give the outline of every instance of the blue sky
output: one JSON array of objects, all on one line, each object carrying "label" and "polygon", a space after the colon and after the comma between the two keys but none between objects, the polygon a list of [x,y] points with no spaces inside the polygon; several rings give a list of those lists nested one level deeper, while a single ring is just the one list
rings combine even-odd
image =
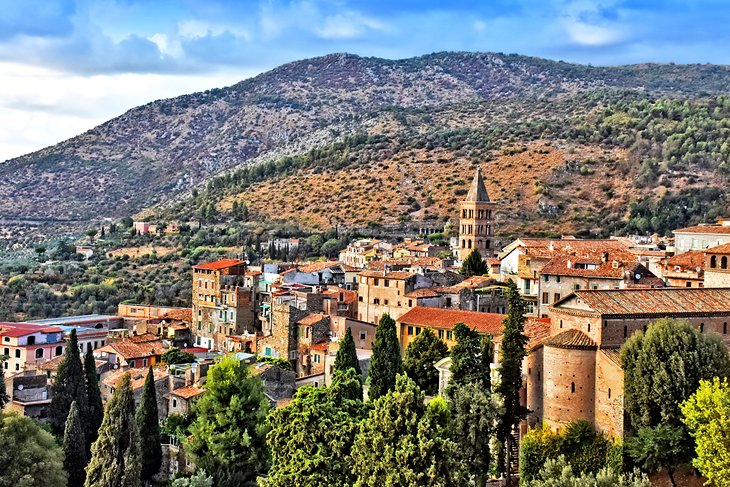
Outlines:
[{"label": "blue sky", "polygon": [[730,64],[730,0],[597,0],[492,0],[454,1],[408,0],[401,1],[353,0],[247,0],[241,1],[187,0],[0,0],[0,120],[0,160],[36,149],[74,135],[141,103],[192,91],[227,85],[285,62],[335,52],[348,52],[369,56],[400,58],[447,50],[488,51],[524,54],[596,65],[609,65],[644,62],[711,63]]}]

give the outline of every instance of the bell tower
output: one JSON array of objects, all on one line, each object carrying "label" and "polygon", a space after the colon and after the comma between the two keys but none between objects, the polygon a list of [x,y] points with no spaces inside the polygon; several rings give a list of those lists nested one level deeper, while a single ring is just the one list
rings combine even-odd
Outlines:
[{"label": "bell tower", "polygon": [[460,224],[458,248],[457,253],[459,260],[463,260],[474,248],[478,249],[481,255],[485,259],[496,255],[493,233],[494,229],[493,220],[493,210],[496,205],[490,201],[488,193],[484,183],[480,168],[477,168],[467,196],[459,205],[460,215]]}]

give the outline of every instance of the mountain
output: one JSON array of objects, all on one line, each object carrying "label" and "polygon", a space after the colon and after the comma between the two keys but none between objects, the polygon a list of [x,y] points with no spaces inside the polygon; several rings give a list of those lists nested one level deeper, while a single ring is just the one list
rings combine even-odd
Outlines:
[{"label": "mountain", "polygon": [[[141,106],[65,142],[0,164],[0,239],[30,239],[82,229],[101,219],[128,216],[144,210],[161,217],[192,216],[203,205],[215,204],[215,213],[224,214],[235,201],[245,202],[261,217],[294,216],[290,199],[305,213],[329,196],[331,206],[360,197],[367,204],[366,220],[447,217],[454,195],[431,188],[427,197],[422,190],[397,188],[408,178],[417,178],[427,160],[442,164],[429,185],[444,184],[452,171],[452,182],[467,177],[475,164],[495,161],[501,172],[486,164],[494,194],[536,223],[552,217],[551,230],[589,231],[588,224],[580,224],[580,213],[610,210],[616,219],[648,219],[646,230],[656,229],[651,221],[664,198],[690,194],[695,205],[684,209],[684,220],[711,216],[725,196],[724,188],[727,102],[722,96],[730,92],[730,68],[716,65],[638,65],[614,67],[591,67],[522,56],[485,53],[441,53],[397,61],[337,54],[291,63],[229,87],[154,102]],[[297,187],[296,177],[307,177],[316,186],[323,167],[343,183],[313,201],[310,193]],[[377,191],[377,180],[387,173],[410,211],[405,213],[400,196],[396,204],[372,205],[367,192]],[[235,180],[230,171],[264,162],[275,168],[267,174]],[[347,223],[364,223],[353,207],[337,216]],[[583,185],[585,194],[562,199],[565,187]],[[344,186],[355,168],[368,184]],[[340,159],[339,168],[321,160],[321,153]],[[706,186],[719,188],[719,195],[695,194]],[[190,189],[208,184],[204,195],[190,196]],[[323,226],[325,219],[304,217],[303,222]],[[426,215],[422,199],[438,204]],[[638,191],[631,179],[644,178]],[[587,202],[579,212],[581,197]]]}]

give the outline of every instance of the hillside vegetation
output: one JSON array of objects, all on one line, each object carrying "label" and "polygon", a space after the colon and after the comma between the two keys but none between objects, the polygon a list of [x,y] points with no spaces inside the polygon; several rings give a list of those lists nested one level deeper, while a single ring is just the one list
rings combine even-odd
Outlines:
[{"label": "hillside vegetation", "polygon": [[[234,200],[249,205],[250,217],[286,217],[295,213],[312,226],[326,225],[320,214],[335,211],[344,224],[417,218],[449,218],[457,180],[465,179],[477,163],[490,175],[490,189],[502,207],[501,226],[505,231],[582,232],[617,230],[664,231],[676,223],[713,217],[724,202],[728,151],[727,124],[730,71],[723,65],[645,65],[599,68],[513,55],[478,53],[443,53],[396,61],[337,54],[288,64],[233,86],[149,103],[58,145],[0,164],[0,237],[13,242],[82,229],[104,217],[117,218],[142,211],[163,218],[193,215],[203,205],[206,218],[224,220]],[[383,204],[373,206],[370,192],[385,176],[390,184],[379,198]],[[317,196],[298,185],[297,176],[322,191]],[[366,207],[363,215],[345,210],[347,203],[353,208],[357,200]],[[331,200],[329,209],[321,208],[325,192]]]}]

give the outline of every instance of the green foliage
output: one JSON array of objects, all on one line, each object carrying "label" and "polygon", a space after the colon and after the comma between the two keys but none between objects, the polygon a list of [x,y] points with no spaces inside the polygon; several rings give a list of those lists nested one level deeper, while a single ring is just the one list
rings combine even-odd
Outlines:
[{"label": "green foliage", "polygon": [[88,413],[85,419],[86,427],[86,442],[87,446],[86,451],[88,456],[91,450],[91,446],[98,436],[98,431],[103,420],[104,410],[99,386],[95,360],[91,350],[87,350],[84,359],[84,369],[86,388],[88,403]]},{"label": "green foliage", "polygon": [[727,378],[714,378],[710,380],[702,380],[697,391],[684,402],[681,407],[684,422],[694,438],[696,457],[693,462],[694,466],[708,479],[708,483],[720,487],[730,487],[730,385]]},{"label": "green foliage", "polygon": [[226,357],[209,370],[205,388],[205,393],[196,403],[194,407],[195,418],[190,428],[190,436],[186,441],[186,450],[195,457],[198,467],[204,469],[212,475],[216,486],[238,486],[255,485],[255,480],[258,474],[266,469],[268,462],[268,455],[265,440],[268,427],[266,420],[269,404],[265,396],[260,378],[251,375],[250,368],[231,357]]},{"label": "green foliage", "polygon": [[471,382],[453,387],[448,399],[449,411],[451,416],[450,427],[452,438],[458,448],[458,461],[467,467],[468,475],[474,479],[476,485],[484,485],[490,470],[491,455],[490,444],[496,433],[499,420],[502,412],[499,398],[493,395],[478,382]]},{"label": "green foliage", "polygon": [[92,454],[87,470],[86,487],[139,487],[141,467],[139,436],[134,415],[134,401],[130,375],[126,372],[119,380],[104,412],[104,417],[97,439],[92,446]]},{"label": "green foliage", "polygon": [[188,352],[184,352],[178,348],[174,347],[171,347],[162,354],[161,358],[162,362],[167,365],[182,364],[194,363],[196,360],[195,355]]},{"label": "green foliage", "polygon": [[448,412],[443,400],[438,398],[425,405],[423,392],[404,373],[397,376],[395,388],[376,400],[366,420],[361,423],[352,451],[352,473],[358,477],[354,485],[358,487],[392,485],[444,486],[463,485],[462,465],[455,461],[457,445],[448,438]]},{"label": "green foliage", "polygon": [[362,374],[357,356],[355,344],[352,335],[351,329],[347,327],[345,334],[339,345],[339,348],[336,355],[334,366],[335,370],[343,371],[349,368],[354,369],[358,375]]},{"label": "green foliage", "polygon": [[454,337],[456,342],[452,348],[450,355],[452,359],[450,369],[451,375],[447,389],[447,392],[459,386],[470,383],[478,383],[485,386],[490,383],[489,377],[490,371],[488,367],[485,371],[484,364],[481,359],[482,347],[482,338],[475,329],[471,329],[462,323],[456,323],[453,329]]},{"label": "green foliage", "polygon": [[367,379],[368,383],[368,398],[373,401],[384,395],[395,387],[396,378],[402,371],[402,359],[396,331],[396,322],[387,314],[383,314],[378,324],[372,349],[371,361]]},{"label": "green foliage", "polygon": [[[514,282],[510,279],[507,284],[508,314],[504,321],[501,345],[500,372],[500,378],[496,391],[504,398],[504,413],[501,419],[499,437],[505,440],[506,450],[509,454],[512,440],[512,430],[526,416],[527,410],[520,402],[520,390],[522,386],[522,362],[527,353],[526,348],[528,339],[524,333],[525,313],[525,305]],[[506,466],[512,462],[505,462]],[[509,466],[507,470],[509,475]]]},{"label": "green foliage", "polygon": [[519,466],[521,485],[533,485],[525,483],[540,478],[540,474],[549,460],[555,460],[560,456],[564,456],[566,461],[574,471],[596,475],[603,468],[610,468],[615,471],[622,471],[622,450],[621,445],[614,443],[605,434],[597,433],[590,424],[583,421],[577,421],[570,424],[564,429],[555,433],[546,426],[530,430],[521,440]]},{"label": "green foliage", "polygon": [[[52,398],[49,410],[50,425],[55,435],[62,436],[65,429],[65,424],[72,404],[75,400],[81,417],[86,418],[88,414],[88,403],[86,379],[82,365],[77,339],[76,330],[72,329],[64,354],[64,358],[58,366],[52,389]],[[87,434],[85,425],[85,435]]]},{"label": "green foliage", "polygon": [[574,469],[566,460],[563,455],[555,459],[547,460],[538,477],[520,484],[526,487],[650,487],[651,485],[648,478],[636,471],[629,474],[623,474],[607,468],[602,469],[596,473],[585,473],[578,475],[574,474]]},{"label": "green foliage", "polygon": [[278,366],[279,367],[284,370],[293,370],[291,363],[289,360],[282,358],[278,358],[256,355],[255,360],[256,363],[264,363]]},{"label": "green foliage", "polygon": [[622,347],[620,355],[624,372],[625,394],[625,407],[634,428],[651,427],[663,424],[673,426],[680,426],[681,415],[680,406],[699,386],[701,380],[716,377],[727,377],[730,373],[730,361],[727,348],[718,335],[701,333],[687,322],[664,318],[650,325],[646,333],[636,331]]},{"label": "green foliage", "polygon": [[140,439],[141,465],[141,472],[140,476],[143,481],[151,480],[159,471],[162,463],[162,452],[160,440],[160,431],[157,401],[157,393],[155,387],[153,371],[151,366],[146,377],[143,391],[139,406],[135,417]]},{"label": "green foliage", "polygon": [[85,469],[88,461],[88,458],[85,443],[85,437],[75,400],[72,404],[66,423],[63,439],[64,468],[68,475],[68,487],[83,487],[86,479]]},{"label": "green foliage", "polygon": [[195,473],[195,474],[189,477],[183,477],[175,479],[171,484],[171,487],[213,487],[213,478],[206,474],[205,470],[199,468]]},{"label": "green foliage", "polygon": [[353,399],[353,390],[360,390],[359,378],[351,367],[342,371],[336,371],[332,386],[317,388],[308,386],[299,389],[290,404],[272,411],[269,415],[271,429],[267,436],[272,456],[272,464],[266,485],[271,487],[337,485],[352,485],[356,478],[350,469],[350,451],[361,420],[366,416],[367,410],[362,401],[362,396]]},{"label": "green foliage", "polygon": [[690,462],[692,455],[691,441],[688,441],[687,434],[683,426],[678,427],[670,425],[660,425],[653,427],[644,427],[639,430],[636,436],[626,439],[625,449],[635,462],[648,472],[664,470],[669,474],[672,485],[676,485],[673,476],[675,469],[679,466]]},{"label": "green foliage", "polygon": [[481,276],[489,273],[489,267],[486,261],[482,257],[478,249],[474,248],[463,261],[461,266],[460,273],[468,277],[475,276],[473,275]]},{"label": "green foliage", "polygon": [[4,362],[8,358],[5,356],[0,356],[0,412],[10,400],[9,396],[7,393],[4,378]]},{"label": "green foliage", "polygon": [[32,487],[65,486],[67,481],[67,475],[64,469],[64,456],[62,451],[51,434],[44,430],[30,418],[13,413],[0,411],[0,487]]},{"label": "green foliage", "polygon": [[426,328],[410,343],[406,350],[403,362],[403,369],[406,373],[419,387],[423,391],[428,395],[434,395],[438,394],[439,374],[434,366],[434,364],[448,355],[448,348],[446,344],[434,334],[430,328]]}]

